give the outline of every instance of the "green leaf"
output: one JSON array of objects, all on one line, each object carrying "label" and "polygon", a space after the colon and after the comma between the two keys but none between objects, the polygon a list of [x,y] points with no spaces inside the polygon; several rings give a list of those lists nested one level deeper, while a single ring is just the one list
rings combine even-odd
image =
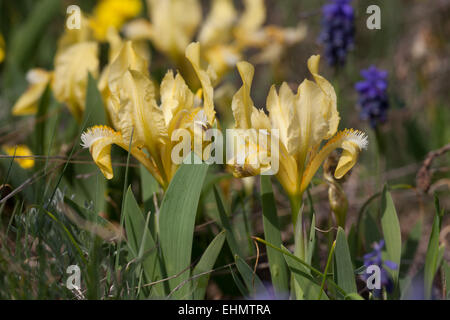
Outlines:
[{"label": "green leaf", "polygon": [[30,14],[22,25],[15,29],[10,43],[6,62],[20,66],[24,70],[28,68],[33,54],[35,54],[37,45],[41,37],[45,34],[45,30],[49,27],[50,23],[60,11],[62,1],[56,0],[43,0],[34,2],[35,4]]},{"label": "green leaf", "polygon": [[237,268],[244,281],[245,285],[249,292],[251,296],[255,297],[254,296],[259,294],[263,295],[267,295],[267,291],[259,277],[255,274],[248,264],[241,258],[237,255],[235,255],[235,260]]},{"label": "green leaf", "polygon": [[443,278],[444,286],[443,286],[444,288],[443,293],[444,291],[444,295],[448,301],[449,297],[450,299],[450,265],[448,262],[444,261],[442,267],[443,272],[444,276]]},{"label": "green leaf", "polygon": [[[402,246],[400,225],[394,204],[391,195],[385,186],[383,190],[381,206],[382,213],[381,218],[381,223],[385,242],[388,256],[388,260],[393,262],[400,266],[401,256],[401,246]],[[399,267],[395,270],[391,270],[392,275],[396,288],[398,284]]]},{"label": "green leaf", "polygon": [[311,222],[310,231],[309,240],[307,244],[307,252],[306,261],[308,264],[312,264],[312,260],[315,250],[316,239],[315,234],[316,234],[315,223],[315,213],[313,213],[311,217]]},{"label": "green leaf", "polygon": [[[315,268],[296,256],[284,247],[278,248],[273,245],[265,240],[258,237],[253,237],[253,239],[270,247],[282,253],[285,257],[285,259],[288,258],[292,259],[297,265],[301,265],[307,268],[311,273],[323,278],[324,274]],[[344,295],[348,294],[331,279],[327,276],[327,282],[333,286],[342,296],[346,296]],[[304,276],[310,277],[309,273]],[[290,269],[290,267],[288,261],[287,263]]]},{"label": "green leaf", "polygon": [[[161,205],[159,221],[159,236],[167,277],[178,275],[168,281],[170,290],[175,289],[180,283],[184,282],[188,279],[190,274],[189,269],[191,262],[191,255],[196,213],[203,183],[207,173],[208,167],[206,163],[192,165],[186,164],[182,164],[171,181]],[[187,298],[189,287],[187,284],[177,289],[173,294],[173,298]]]},{"label": "green leaf", "polygon": [[[273,194],[271,181],[269,176],[262,175],[260,179],[261,187],[261,196],[263,219],[263,223],[265,239],[275,246],[280,247],[282,243],[281,235],[275,202]],[[269,247],[267,251],[268,258],[272,282],[276,294],[280,296],[285,295],[288,291],[289,280],[287,267],[283,255],[279,252]]]},{"label": "green leaf", "polygon": [[[328,296],[324,293],[320,294],[321,290],[319,282],[321,280],[315,278],[310,274],[308,269],[303,265],[290,256],[285,254],[284,257],[287,264],[294,278],[294,283],[296,295],[296,299],[301,300],[316,300],[320,296],[322,300],[329,300]],[[281,247],[285,250],[287,250],[285,247]]]},{"label": "green leaf", "polygon": [[[207,285],[210,277],[210,273],[199,275],[212,270],[226,238],[226,231],[222,231],[214,238],[205,251],[202,256],[200,260],[194,269],[192,276],[194,277],[193,284],[194,293],[193,294],[193,299],[200,300],[204,299]],[[197,275],[201,276],[195,277]]]},{"label": "green leaf", "polygon": [[427,250],[425,261],[424,274],[425,296],[426,299],[431,299],[432,287],[434,278],[437,271],[439,267],[438,260],[439,262],[439,239],[441,219],[441,215],[439,211],[439,206],[437,203],[436,207],[436,211],[429,240]]},{"label": "green leaf", "polygon": [[141,163],[140,168],[140,176],[141,182],[142,198],[143,202],[145,211],[149,211],[153,212],[155,211],[153,199],[154,194],[159,192],[159,185],[155,178],[151,174]]},{"label": "green leaf", "polygon": [[344,230],[340,227],[338,227],[336,242],[335,260],[336,262],[337,284],[342,288],[348,293],[356,293],[357,291],[356,283],[355,282],[354,269],[351,258],[349,248]]},{"label": "green leaf", "polygon": [[363,219],[364,231],[364,238],[366,250],[368,250],[372,246],[374,242],[379,242],[382,237],[382,236],[380,232],[376,221],[372,215],[373,214],[366,214]]},{"label": "green leaf", "polygon": [[[106,204],[107,182],[103,175],[95,164],[81,164],[75,164],[75,175],[82,177],[74,180],[79,203],[83,203],[86,201],[93,201],[95,206],[93,210],[97,213],[106,211]],[[90,73],[88,75],[88,80],[86,98],[86,106],[82,123],[84,124],[84,128],[93,127],[91,126],[106,124],[106,118],[102,98],[97,88],[97,83]],[[82,152],[88,154],[90,153],[87,149]],[[89,159],[92,157],[89,154]]]},{"label": "green leaf", "polygon": [[214,186],[213,188],[214,194],[216,201],[217,207],[219,212],[220,222],[222,226],[226,231],[226,235],[227,243],[233,255],[237,255],[241,256],[241,251],[238,245],[232,229],[231,226],[230,222],[224,208],[222,200],[218,191],[216,187]]},{"label": "green leaf", "polygon": [[364,300],[359,294],[355,293],[350,293],[346,295],[344,299],[347,300]]},{"label": "green leaf", "polygon": [[244,298],[245,297],[249,297],[249,292],[236,273],[234,272],[232,267],[230,265],[230,272],[235,283],[238,289]]},{"label": "green leaf", "polygon": [[145,276],[145,277],[148,282],[155,280],[155,275],[157,255],[157,250],[156,245],[145,220],[141,210],[136,201],[132,192],[131,187],[129,187],[126,194],[123,214],[125,215],[125,226],[128,244],[129,244],[131,256],[129,261],[136,260],[141,260],[145,254],[146,258],[141,261]]},{"label": "green leaf", "polygon": [[[36,121],[35,130],[35,139],[36,137],[35,143],[34,154],[39,155],[44,155],[46,151],[45,130],[47,121]],[[50,103],[51,91],[49,86],[47,86],[42,96],[39,101],[38,110],[35,116],[35,119],[43,119],[47,115]],[[38,168],[42,167],[42,163],[36,167]]]},{"label": "green leaf", "polygon": [[97,82],[89,72],[88,77],[86,97],[86,105],[84,113],[84,118],[82,123],[85,123],[86,128],[97,125],[106,125],[106,116],[102,98],[97,86]]},{"label": "green leaf", "polygon": [[335,240],[331,246],[327,260],[327,261],[324,272],[323,273],[322,282],[320,288],[319,296],[317,300],[321,300],[322,293],[324,292],[324,288],[327,276],[328,276],[328,271],[331,264],[332,266],[332,263],[331,263],[334,256],[336,242]]}]

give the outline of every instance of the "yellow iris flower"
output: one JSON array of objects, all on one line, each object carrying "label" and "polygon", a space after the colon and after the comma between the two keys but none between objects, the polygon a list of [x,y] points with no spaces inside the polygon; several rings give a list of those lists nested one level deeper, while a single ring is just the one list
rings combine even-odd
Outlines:
[{"label": "yellow iris flower", "polygon": [[81,120],[85,107],[86,94],[88,77],[88,73],[91,73],[94,78],[98,77],[99,60],[98,57],[98,43],[91,41],[87,41],[75,44],[62,51],[57,52],[54,63],[54,79],[52,88],[55,97],[58,101],[66,103],[67,106],[76,119]]},{"label": "yellow iris flower", "polygon": [[100,0],[96,7],[94,8],[93,15],[90,19],[90,26],[94,32],[95,38],[102,41],[106,39],[107,33],[111,27],[117,30],[129,19],[135,17],[141,12],[142,8],[141,0]]},{"label": "yellow iris flower", "polygon": [[[279,147],[279,169],[276,177],[290,198],[295,221],[301,202],[302,194],[321,165],[331,152],[338,148],[343,150],[335,171],[334,176],[338,179],[342,177],[355,165],[360,151],[368,146],[367,136],[362,132],[351,129],[347,129],[337,132],[340,119],[337,109],[336,100],[336,94],[331,84],[318,73],[320,56],[309,57],[308,68],[315,81],[305,79],[298,88],[297,94],[293,93],[287,84],[283,83],[278,93],[274,85],[267,96],[267,108],[269,116],[254,106],[250,96],[250,91],[254,70],[253,66],[245,61],[237,64],[243,83],[241,89],[234,95],[232,105],[236,128],[246,129],[250,128],[265,129],[270,133],[270,129],[278,129]],[[240,177],[258,174],[265,169],[250,165],[246,167],[234,165],[232,169],[235,176]],[[266,145],[258,146],[258,152],[270,153]],[[248,158],[255,157],[255,154],[248,154]],[[248,142],[258,144],[256,140]],[[326,143],[321,145],[325,139]]]},{"label": "yellow iris flower", "polygon": [[162,187],[166,189],[178,167],[171,159],[172,150],[178,142],[173,142],[171,138],[173,133],[176,129],[183,128],[194,134],[197,125],[202,129],[212,126],[215,120],[215,114],[213,102],[213,88],[207,72],[200,67],[200,47],[198,43],[193,43],[186,48],[186,56],[196,72],[202,85],[202,101],[189,89],[181,75],[174,75],[172,71],[167,72],[160,86],[161,104],[157,103],[155,86],[149,78],[146,61],[136,53],[131,42],[126,42],[109,68],[108,81],[108,94],[107,105],[114,129],[106,126],[94,126],[82,134],[82,146],[89,149],[94,161],[107,179],[111,179],[113,175],[110,152],[112,144],[116,144],[129,152],[148,169]]},{"label": "yellow iris flower", "polygon": [[183,57],[186,48],[192,40],[193,37],[201,20],[201,6],[198,0],[147,0],[148,14],[152,23],[150,23],[145,19],[137,19],[124,26],[124,31],[128,38],[133,40],[144,39],[150,39],[154,44],[157,49],[169,55],[175,61],[180,61]]},{"label": "yellow iris flower", "polygon": [[3,150],[10,156],[14,156],[15,157],[14,161],[15,161],[24,169],[28,169],[33,167],[35,162],[34,163],[33,155],[30,149],[25,145],[19,145],[15,146],[3,146]]},{"label": "yellow iris flower", "polygon": [[55,97],[59,102],[66,104],[70,111],[79,122],[81,120],[85,107],[88,73],[91,73],[94,77],[98,76],[99,63],[98,54],[98,43],[92,40],[92,36],[86,19],[82,18],[81,28],[72,30],[67,29],[58,42],[58,49],[54,61],[54,71],[48,71],[40,69],[34,69],[28,72],[27,76],[27,80],[30,84],[28,88],[18,100],[15,104],[12,111],[13,115],[28,115],[37,113],[37,105],[49,82]]}]

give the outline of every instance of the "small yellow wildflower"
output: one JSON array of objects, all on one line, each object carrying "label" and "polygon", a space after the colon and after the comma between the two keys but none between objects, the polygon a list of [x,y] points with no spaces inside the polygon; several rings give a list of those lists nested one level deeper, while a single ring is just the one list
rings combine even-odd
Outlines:
[{"label": "small yellow wildflower", "polygon": [[94,32],[95,38],[102,41],[106,39],[107,33],[110,26],[116,30],[119,30],[120,28],[127,20],[136,16],[141,12],[142,8],[141,0],[101,0],[94,9],[93,15],[90,21],[90,25]]},{"label": "small yellow wildflower", "polygon": [[15,157],[14,161],[16,161],[22,168],[27,169],[31,168],[34,166],[34,162],[33,155],[30,149],[25,145],[18,145],[14,146],[3,146],[3,150],[10,156],[14,156]]}]

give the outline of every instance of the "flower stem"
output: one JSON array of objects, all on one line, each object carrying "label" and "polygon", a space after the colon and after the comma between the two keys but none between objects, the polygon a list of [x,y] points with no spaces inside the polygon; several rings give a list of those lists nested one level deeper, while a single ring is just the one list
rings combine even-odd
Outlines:
[{"label": "flower stem", "polygon": [[294,196],[289,196],[290,204],[291,208],[292,220],[294,228],[294,230],[295,230],[297,223],[298,218],[300,210],[302,206],[302,195],[292,195]]}]

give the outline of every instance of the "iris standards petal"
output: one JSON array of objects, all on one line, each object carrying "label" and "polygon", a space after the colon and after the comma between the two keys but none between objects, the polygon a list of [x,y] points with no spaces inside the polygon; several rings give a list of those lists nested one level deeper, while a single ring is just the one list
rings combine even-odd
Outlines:
[{"label": "iris standards petal", "polygon": [[192,109],[194,106],[194,95],[187,85],[183,78],[178,74],[174,77],[173,71],[168,71],[162,81],[160,89],[161,101],[161,108],[162,108],[166,125],[169,125],[176,114],[182,109]]},{"label": "iris standards petal", "polygon": [[213,99],[213,87],[211,83],[211,78],[207,71],[203,70],[200,65],[200,45],[197,41],[189,45],[186,49],[186,57],[191,63],[201,83],[203,91],[203,107],[207,118],[210,124],[214,123],[215,115]]},{"label": "iris standards petal", "polygon": [[241,77],[243,84],[242,86],[233,97],[232,104],[232,109],[236,124],[235,125],[236,128],[245,129],[251,128],[251,116],[254,110],[256,109],[250,96],[250,92],[253,78],[254,74],[254,68],[249,62],[238,62],[237,67]]},{"label": "iris standards petal", "polygon": [[278,96],[275,86],[272,86],[267,97],[266,105],[269,112],[272,127],[279,129],[281,142],[286,148],[289,154],[293,154],[297,150],[300,143],[300,130],[299,130],[297,114],[295,109],[296,103],[296,97],[285,81],[281,86],[279,94]]},{"label": "iris standards petal", "polygon": [[155,98],[155,89],[153,83],[139,71],[130,70],[124,73],[120,86],[119,98],[121,102],[121,108],[118,115],[120,119],[119,126],[125,139],[130,139],[132,135],[136,144],[146,146],[154,158],[158,152],[158,145],[162,143],[167,136],[164,118],[162,110],[157,106]]}]

